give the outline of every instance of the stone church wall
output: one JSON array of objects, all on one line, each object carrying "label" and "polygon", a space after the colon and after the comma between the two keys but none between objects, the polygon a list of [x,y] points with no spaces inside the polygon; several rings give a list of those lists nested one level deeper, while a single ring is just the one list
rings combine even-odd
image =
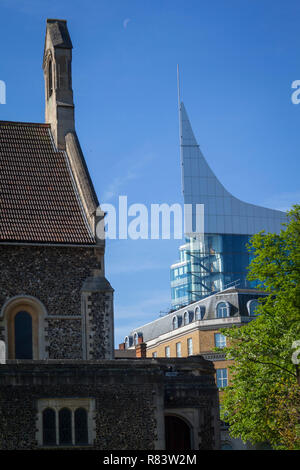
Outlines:
[{"label": "stone church wall", "polygon": [[72,401],[92,402],[89,420],[89,443],[85,446],[66,446],[73,449],[118,450],[163,450],[165,445],[165,434],[164,419],[165,415],[179,416],[188,423],[192,430],[192,449],[218,449],[220,444],[218,398],[217,390],[214,380],[214,366],[200,356],[188,358],[148,360],[138,359],[128,359],[93,361],[13,361],[0,365],[0,450],[50,448],[43,446],[42,413],[41,403],[48,407],[50,402],[61,408],[72,406]]},{"label": "stone church wall", "polygon": [[92,445],[85,447],[101,450],[131,449],[138,450],[150,450],[155,448],[155,442],[157,438],[157,423],[156,414],[163,395],[163,389],[160,372],[150,367],[142,368],[119,363],[114,360],[115,364],[100,362],[96,364],[88,361],[70,364],[55,361],[55,364],[39,363],[8,364],[1,367],[0,382],[0,450],[27,449],[33,450],[40,448],[37,440],[38,426],[38,400],[55,397],[56,401],[68,398],[93,398],[95,402],[95,412],[93,418],[95,433]]},{"label": "stone church wall", "polygon": [[[43,306],[45,310],[45,320],[42,334],[45,345],[45,351],[44,356],[38,359],[84,359],[91,358],[95,359],[110,358],[113,350],[113,328],[106,328],[113,325],[113,311],[112,290],[109,284],[102,275],[101,264],[102,253],[101,249],[94,247],[70,247],[1,245],[0,250],[0,268],[1,272],[0,293],[0,339],[4,340],[7,335],[5,328],[5,304],[15,297],[31,297],[38,300]],[[96,278],[102,281],[97,283],[93,282]],[[87,307],[83,301],[83,296],[87,301]],[[88,292],[91,284],[93,292]]]}]

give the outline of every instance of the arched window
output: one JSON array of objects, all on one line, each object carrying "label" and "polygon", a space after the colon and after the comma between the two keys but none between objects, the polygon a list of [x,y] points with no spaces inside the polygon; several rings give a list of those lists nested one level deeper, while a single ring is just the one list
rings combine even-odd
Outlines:
[{"label": "arched window", "polygon": [[184,314],[184,325],[190,324],[189,323],[189,313],[186,311]]},{"label": "arched window", "polygon": [[172,320],[172,324],[173,330],[177,328],[178,328],[178,317],[176,316],[174,316]]},{"label": "arched window", "polygon": [[79,408],[75,410],[74,418],[75,424],[75,445],[79,445],[88,444],[88,428],[87,415],[87,411],[83,408]]},{"label": "arched window", "polygon": [[62,408],[59,412],[59,444],[62,445],[72,445],[72,426],[71,411],[67,408]]},{"label": "arched window", "polygon": [[206,312],[205,307],[206,306],[200,306],[201,321],[203,319],[205,315],[205,310]]},{"label": "arched window", "polygon": [[137,346],[138,344],[138,335],[136,332],[134,335],[134,345]]},{"label": "arched window", "polygon": [[129,347],[129,340],[128,336],[126,337],[125,338],[125,342],[124,340],[125,345],[125,349],[128,349]]},{"label": "arched window", "polygon": [[0,323],[4,320],[4,324],[6,335],[7,359],[23,359],[36,360],[45,359],[47,355],[45,344],[45,318],[47,314],[46,310],[42,303],[36,298],[29,296],[17,296],[8,300],[3,306],[0,312]]},{"label": "arched window", "polygon": [[256,310],[259,304],[258,300],[254,299],[255,300],[250,300],[247,305],[248,309],[249,316],[256,316]]},{"label": "arched window", "polygon": [[68,87],[68,74],[67,59],[64,55],[56,60],[57,66],[57,79],[59,88],[63,89],[67,89]]},{"label": "arched window", "polygon": [[200,306],[196,307],[195,312],[195,318],[196,322],[198,320],[202,320],[204,318],[205,312],[205,306],[201,306],[199,307]]},{"label": "arched window", "polygon": [[27,311],[21,311],[16,314],[14,319],[15,339],[15,359],[33,359],[32,329],[32,317]]},{"label": "arched window", "polygon": [[43,412],[42,418],[43,420],[43,445],[56,445],[56,431],[55,416],[55,412],[54,410],[50,408],[46,408]]},{"label": "arched window", "polygon": [[52,62],[53,61],[49,60],[48,65],[48,96],[50,97],[52,95],[53,89],[53,83],[52,66]]},{"label": "arched window", "polygon": [[216,317],[218,318],[222,318],[229,317],[230,312],[230,308],[228,302],[221,302],[217,304],[216,311]]}]

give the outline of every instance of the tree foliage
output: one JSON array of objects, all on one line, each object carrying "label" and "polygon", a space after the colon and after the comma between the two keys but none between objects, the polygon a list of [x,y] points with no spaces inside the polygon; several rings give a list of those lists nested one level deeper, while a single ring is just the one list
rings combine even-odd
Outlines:
[{"label": "tree foliage", "polygon": [[[225,328],[221,332],[228,337],[230,346],[226,349],[227,358],[234,359],[234,364],[231,368],[232,374],[231,384],[224,389],[222,404],[222,418],[229,423],[231,435],[253,443],[267,442],[275,449],[300,449],[300,400],[299,371],[295,341],[300,340],[300,205],[296,205],[288,213],[286,229],[277,234],[261,232],[253,236],[248,247],[253,256],[249,269],[248,280],[258,280],[258,288],[268,294],[261,297],[256,312],[256,318],[243,327]],[[298,347],[300,353],[300,341]]]}]

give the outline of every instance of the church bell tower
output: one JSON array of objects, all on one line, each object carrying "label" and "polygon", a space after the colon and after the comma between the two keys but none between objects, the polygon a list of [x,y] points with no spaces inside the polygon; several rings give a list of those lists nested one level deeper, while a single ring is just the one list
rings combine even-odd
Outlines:
[{"label": "church bell tower", "polygon": [[71,70],[72,58],[72,44],[67,27],[67,23],[65,20],[51,19],[47,19],[43,65],[45,84],[45,122],[50,124],[55,143],[58,149],[65,150],[66,148],[65,135],[75,131],[73,94],[72,85],[72,74]]}]

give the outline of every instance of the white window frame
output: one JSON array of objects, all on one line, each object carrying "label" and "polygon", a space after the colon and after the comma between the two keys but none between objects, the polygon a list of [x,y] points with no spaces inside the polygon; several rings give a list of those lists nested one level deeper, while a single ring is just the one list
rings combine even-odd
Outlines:
[{"label": "white window frame", "polygon": [[187,340],[187,344],[188,356],[194,355],[193,354],[193,340],[192,338],[188,338]]},{"label": "white window frame", "polygon": [[[226,318],[230,317],[230,306],[228,302],[224,301],[221,301],[217,303],[216,308],[216,318]],[[219,312],[219,308],[220,304],[225,304],[225,306],[223,307],[221,307],[221,313],[220,317],[218,314]],[[226,315],[223,314],[224,311],[226,311]]]},{"label": "white window frame", "polygon": [[179,343],[176,343],[176,357],[182,357],[181,352],[181,342],[177,342]]},{"label": "white window frame", "polygon": [[[217,387],[219,388],[223,388],[227,386],[228,384],[228,369],[226,368],[219,368],[221,369],[216,369],[216,377]],[[218,377],[218,372],[220,373],[221,371],[221,377]]]},{"label": "white window frame", "polygon": [[[226,347],[226,336],[221,333],[217,332],[219,333],[215,333],[215,347],[223,348]],[[220,345],[217,344],[217,336],[221,337]]]}]

